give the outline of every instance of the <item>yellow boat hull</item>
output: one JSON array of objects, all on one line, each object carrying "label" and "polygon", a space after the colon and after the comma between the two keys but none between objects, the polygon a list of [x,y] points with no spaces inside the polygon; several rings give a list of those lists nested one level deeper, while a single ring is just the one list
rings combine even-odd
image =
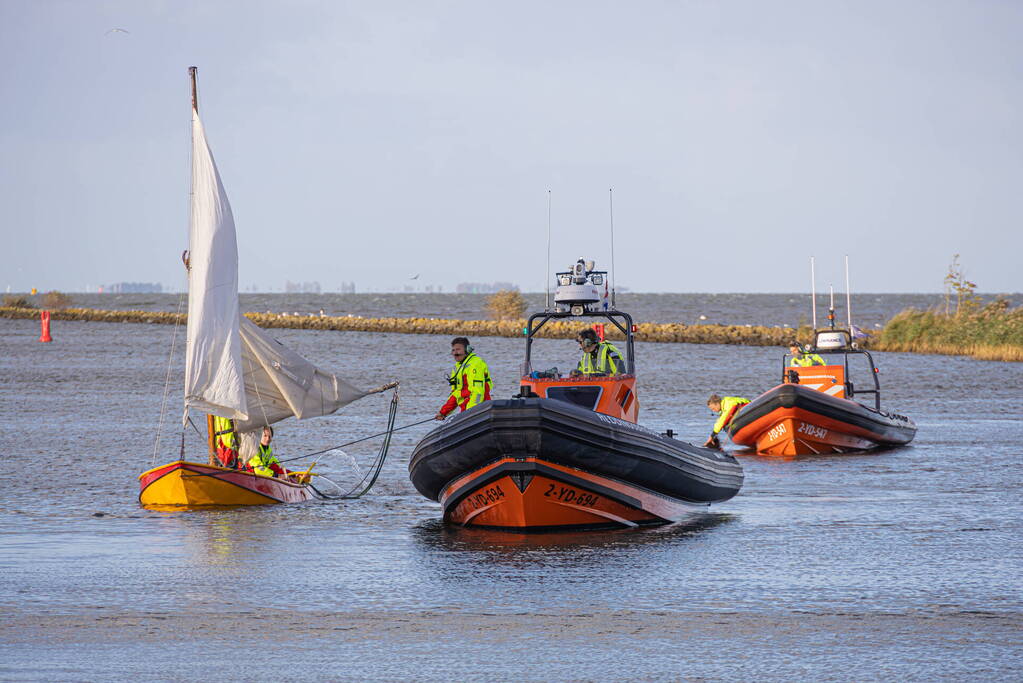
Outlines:
[{"label": "yellow boat hull", "polygon": [[140,488],[139,501],[144,507],[151,508],[171,507],[178,508],[225,506],[258,505],[303,501],[315,498],[313,490],[309,485],[218,466],[179,460],[149,470],[139,475]]}]

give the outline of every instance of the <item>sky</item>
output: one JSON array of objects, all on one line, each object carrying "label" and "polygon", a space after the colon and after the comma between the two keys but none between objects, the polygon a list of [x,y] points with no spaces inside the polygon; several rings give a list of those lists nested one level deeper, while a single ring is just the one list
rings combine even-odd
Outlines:
[{"label": "sky", "polygon": [[189,65],[198,65],[200,113],[234,213],[238,233],[241,288],[279,292],[286,282],[318,281],[326,292],[353,281],[360,292],[507,280],[527,291],[543,291],[546,273],[549,196],[551,269],[563,269],[581,256],[611,266],[610,191],[613,187],[615,282],[637,292],[803,292],[809,290],[809,257],[815,256],[818,288],[844,283],[843,257],[849,255],[854,292],[938,292],[954,253],[981,292],[1019,292],[1023,232],[1023,2],[876,0],[605,2],[288,2],[0,0],[0,150],[0,288],[76,291],[122,281],[158,282],[178,290],[186,284],[179,254],[187,247],[190,131]]}]

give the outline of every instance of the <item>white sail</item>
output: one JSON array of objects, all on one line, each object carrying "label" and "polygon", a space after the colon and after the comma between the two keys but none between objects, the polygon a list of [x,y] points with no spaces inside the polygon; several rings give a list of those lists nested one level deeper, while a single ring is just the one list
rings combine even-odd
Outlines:
[{"label": "white sail", "polygon": [[238,280],[238,255],[233,214],[197,113],[193,108],[192,121],[192,191],[189,248],[190,256],[185,385],[185,408],[196,408],[204,412],[240,420],[248,419],[248,409],[244,387],[239,325]]},{"label": "white sail", "polygon": [[243,316],[240,320],[241,345],[248,418],[235,419],[236,432],[243,433],[258,429],[265,424],[272,424],[291,416],[301,419],[331,414],[343,406],[368,394],[335,375],[326,373],[283,345]]}]

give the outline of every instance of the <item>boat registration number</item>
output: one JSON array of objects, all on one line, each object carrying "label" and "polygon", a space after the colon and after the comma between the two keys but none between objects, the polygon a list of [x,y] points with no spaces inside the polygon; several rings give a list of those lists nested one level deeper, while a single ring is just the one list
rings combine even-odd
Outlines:
[{"label": "boat registration number", "polygon": [[769,440],[773,440],[777,439],[786,433],[787,429],[784,423],[777,425],[769,430],[767,435]]},{"label": "boat registration number", "polygon": [[466,500],[474,510],[482,508],[497,502],[505,498],[505,494],[499,485],[495,485],[482,490],[467,497]]},{"label": "boat registration number", "polygon": [[560,487],[555,484],[551,483],[543,496],[554,498],[561,502],[570,503],[581,506],[592,507],[599,501],[599,497],[593,494],[576,490],[568,487]]},{"label": "boat registration number", "polygon": [[803,433],[816,438],[826,438],[828,433],[828,429],[803,422],[797,430],[799,433]]}]

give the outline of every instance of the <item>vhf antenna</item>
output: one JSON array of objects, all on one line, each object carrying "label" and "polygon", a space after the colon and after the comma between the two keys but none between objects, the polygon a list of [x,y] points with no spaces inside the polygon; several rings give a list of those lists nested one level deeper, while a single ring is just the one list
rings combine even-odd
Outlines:
[{"label": "vhf antenna", "polygon": [[609,210],[610,218],[611,240],[611,258],[612,262],[611,269],[611,309],[616,310],[615,270],[614,247],[614,230],[613,207],[613,188],[609,188]]},{"label": "vhf antenna", "polygon": [[851,292],[849,282],[849,258],[847,254],[845,256],[845,269],[846,287],[847,309],[847,314],[848,328],[851,336],[852,332],[851,300]]},{"label": "vhf antenna", "polygon": [[547,261],[546,270],[544,278],[545,284],[545,310],[550,311],[550,257],[551,235],[551,190],[548,189],[547,235]]},{"label": "vhf antenna", "polygon": [[829,324],[830,329],[835,329],[834,300],[834,293],[833,286],[829,282],[830,300],[829,312],[828,316]]},{"label": "vhf antenna", "polygon": [[815,260],[813,256],[810,257],[811,281],[811,296],[812,300],[811,304],[812,310],[812,320],[813,330],[815,333],[817,328],[816,307],[815,280]]}]

